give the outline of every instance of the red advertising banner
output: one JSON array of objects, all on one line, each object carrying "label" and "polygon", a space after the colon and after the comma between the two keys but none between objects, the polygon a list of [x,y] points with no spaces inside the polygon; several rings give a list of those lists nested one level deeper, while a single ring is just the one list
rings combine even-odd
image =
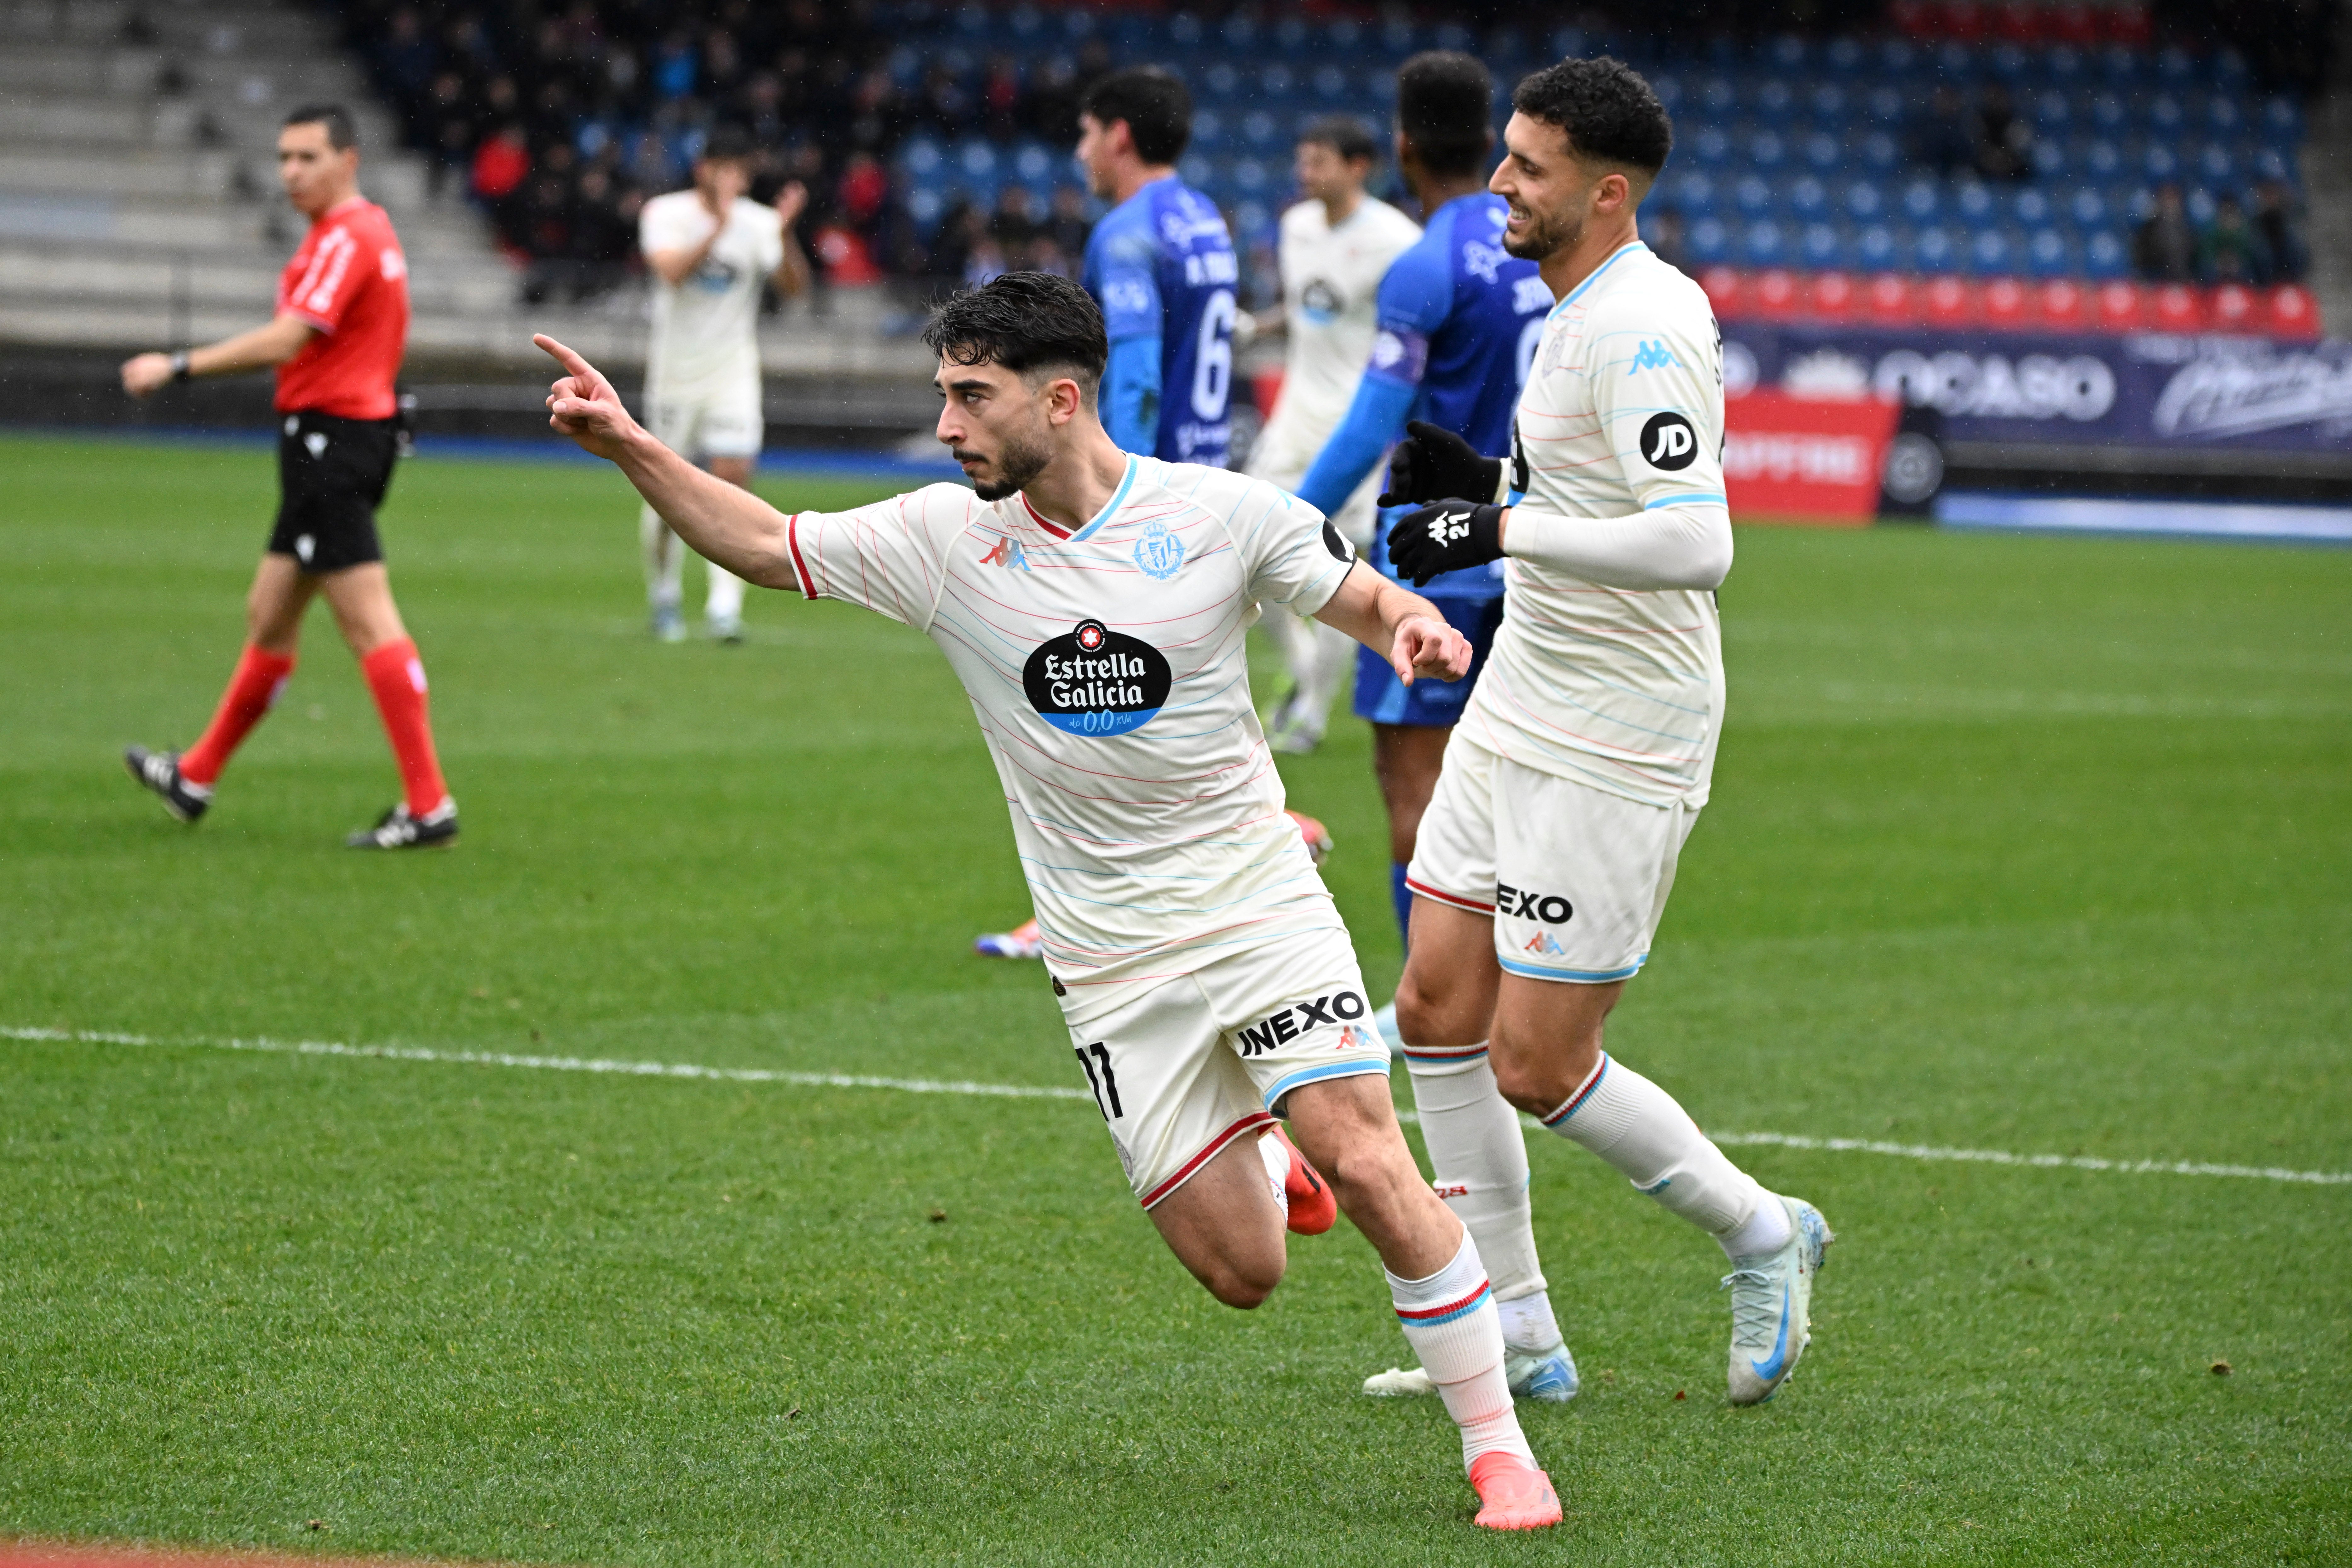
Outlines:
[{"label": "red advertising banner", "polygon": [[1898,424],[1898,404],[1873,397],[1831,400],[1800,398],[1781,391],[1758,390],[1726,401],[1727,431],[1723,464],[1729,508],[1736,516],[1764,514],[1836,526],[1863,526],[1874,521],[1878,510],[1883,462]]}]

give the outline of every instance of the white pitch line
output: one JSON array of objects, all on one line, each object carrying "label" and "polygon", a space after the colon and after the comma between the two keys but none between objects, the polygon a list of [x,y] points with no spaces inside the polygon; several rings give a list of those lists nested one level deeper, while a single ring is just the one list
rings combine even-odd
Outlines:
[{"label": "white pitch line", "polygon": [[[595,1058],[240,1037],[159,1038],[125,1033],[0,1026],[0,1037],[22,1041],[199,1047],[264,1053],[513,1068],[569,1072],[1001,1098],[1091,1100],[1090,1093],[1081,1089],[711,1066],[617,1058]],[[1768,1132],[1717,1132],[1711,1136],[1720,1145],[1783,1147],[1803,1151],[1860,1152],[1916,1160],[2135,1174],[2165,1174],[2262,1180],[2315,1185],[2352,1185],[2352,1173],[2173,1161],[2110,1159],[2092,1156],[2025,1153]],[[1400,1109],[1401,1121],[1417,1122],[1414,1112]]]}]

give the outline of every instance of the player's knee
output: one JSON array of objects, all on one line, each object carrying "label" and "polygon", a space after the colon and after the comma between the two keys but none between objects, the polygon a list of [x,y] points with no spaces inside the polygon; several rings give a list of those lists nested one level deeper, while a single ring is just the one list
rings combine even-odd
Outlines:
[{"label": "player's knee", "polygon": [[1433,982],[1410,966],[1397,987],[1393,1002],[1395,1017],[1400,1036],[1409,1044],[1427,1046],[1475,1044],[1481,1035],[1483,1020],[1465,1020],[1461,1017],[1464,999],[1442,980]]},{"label": "player's knee", "polygon": [[1597,1032],[1587,1037],[1580,1037],[1547,1050],[1522,1050],[1499,1041],[1490,1056],[1498,1090],[1509,1104],[1530,1114],[1544,1116],[1558,1109],[1583,1082],[1599,1058],[1600,1040]]},{"label": "player's knee", "polygon": [[1268,1299],[1280,1282],[1284,1270],[1283,1260],[1277,1258],[1270,1259],[1241,1259],[1221,1258],[1195,1270],[1196,1276],[1214,1298],[1223,1305],[1244,1310],[1254,1310]]}]

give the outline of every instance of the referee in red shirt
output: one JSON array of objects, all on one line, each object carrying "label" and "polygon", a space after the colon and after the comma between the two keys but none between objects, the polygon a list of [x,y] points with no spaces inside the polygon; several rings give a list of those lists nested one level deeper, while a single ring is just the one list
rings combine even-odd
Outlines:
[{"label": "referee in red shirt", "polygon": [[410,316],[404,258],[386,213],[358,193],[359,152],[352,118],[339,105],[299,107],[286,118],[278,141],[278,173],[292,205],[311,221],[307,236],[281,275],[271,322],[203,348],[136,355],[121,368],[125,391],[142,397],[173,381],[276,367],[281,506],[247,598],[248,641],[208,729],[184,753],[127,749],[127,769],[181,820],[194,823],[209,806],[216,779],[235,749],[273,704],[295,667],[301,621],[314,595],[323,594],[366,677],[400,767],[404,798],[369,829],[349,837],[352,847],[392,849],[446,844],[457,836],[457,815],[440,772],[430,731],[425,670],[392,596],[374,521],[395,463],[396,378]]}]

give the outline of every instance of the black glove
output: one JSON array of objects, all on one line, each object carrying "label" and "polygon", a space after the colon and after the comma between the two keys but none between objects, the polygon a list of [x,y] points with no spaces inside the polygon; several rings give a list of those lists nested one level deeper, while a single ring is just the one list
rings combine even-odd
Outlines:
[{"label": "black glove", "polygon": [[1381,507],[1417,504],[1452,497],[1475,497],[1489,501],[1498,493],[1503,460],[1480,457],[1468,442],[1454,433],[1421,420],[1407,426],[1407,438],[1395,448],[1391,460],[1388,491],[1377,499]]},{"label": "black glove", "polygon": [[1483,565],[1504,555],[1500,536],[1504,507],[1448,499],[1415,510],[1392,522],[1387,539],[1388,560],[1400,576],[1410,577],[1415,586],[1423,585],[1437,574]]}]

